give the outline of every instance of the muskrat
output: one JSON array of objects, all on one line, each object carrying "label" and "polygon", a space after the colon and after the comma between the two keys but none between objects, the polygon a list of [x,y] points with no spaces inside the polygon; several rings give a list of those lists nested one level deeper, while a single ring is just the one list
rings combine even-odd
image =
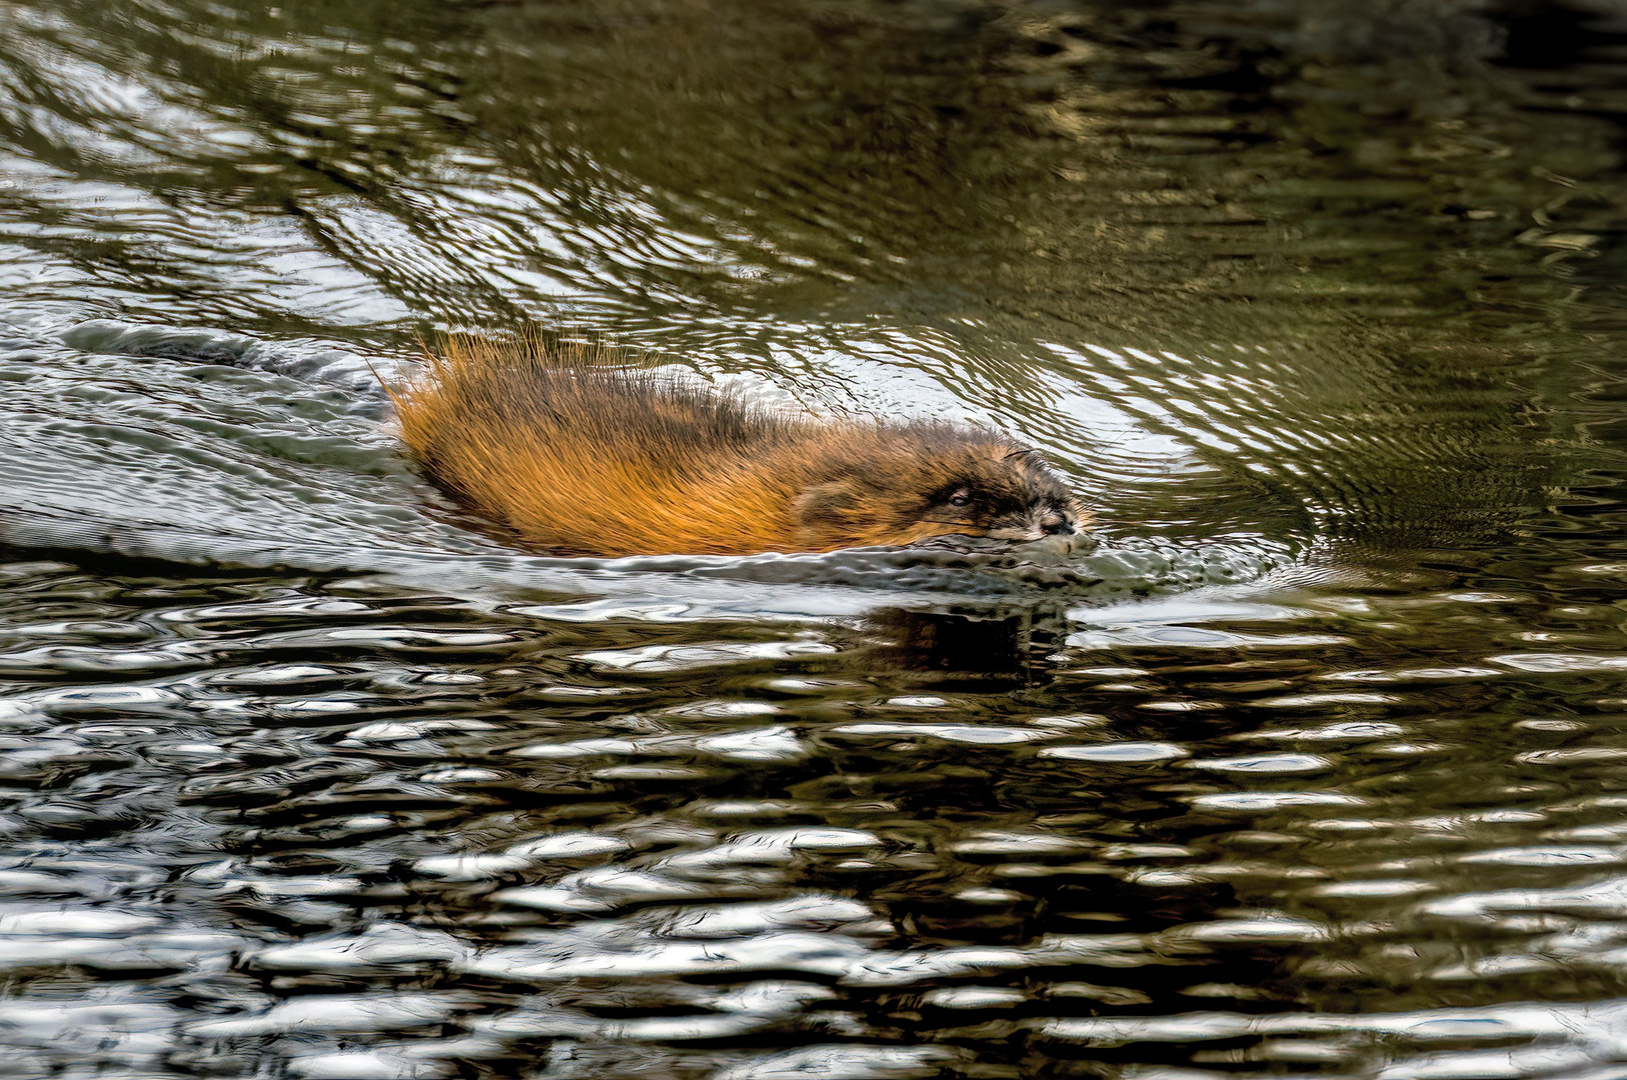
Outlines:
[{"label": "muskrat", "polygon": [[1016,542],[1076,534],[1088,518],[1074,497],[1032,450],[991,429],[934,421],[884,422],[826,421],[776,411],[646,370],[607,365],[604,352],[577,346],[550,348],[534,342],[512,347],[465,339],[430,357],[424,377],[391,390],[402,437],[431,479],[473,510],[508,526],[528,545],[557,555],[732,554],[827,551],[857,546],[905,546],[948,534]]}]

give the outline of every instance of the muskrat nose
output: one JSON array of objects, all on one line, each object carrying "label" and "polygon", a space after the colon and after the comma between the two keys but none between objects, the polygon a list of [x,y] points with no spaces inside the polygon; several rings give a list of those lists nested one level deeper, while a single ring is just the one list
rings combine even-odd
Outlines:
[{"label": "muskrat nose", "polygon": [[1075,527],[1069,519],[1062,515],[1053,513],[1043,516],[1040,520],[1040,526],[1043,532],[1049,535],[1072,535],[1075,531]]}]

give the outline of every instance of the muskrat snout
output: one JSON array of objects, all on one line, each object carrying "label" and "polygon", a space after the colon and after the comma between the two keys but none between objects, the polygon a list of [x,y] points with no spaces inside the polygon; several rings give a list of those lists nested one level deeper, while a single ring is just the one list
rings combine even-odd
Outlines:
[{"label": "muskrat snout", "polygon": [[1072,497],[1063,493],[1048,493],[1046,497],[1014,511],[1003,514],[991,521],[985,535],[993,539],[1016,543],[1025,543],[1050,538],[1072,538],[1083,531],[1084,512]]},{"label": "muskrat snout", "polygon": [[1067,515],[1059,512],[1052,511],[1044,514],[1039,518],[1038,526],[1042,533],[1048,535],[1071,535],[1077,531],[1077,525]]}]

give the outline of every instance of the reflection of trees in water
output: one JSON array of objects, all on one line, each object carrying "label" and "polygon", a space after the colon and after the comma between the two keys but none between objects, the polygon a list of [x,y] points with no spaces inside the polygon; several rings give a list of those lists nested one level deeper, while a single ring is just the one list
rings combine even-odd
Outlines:
[{"label": "reflection of trees in water", "polygon": [[[1526,100],[1550,98],[1495,60],[1498,23],[1453,5],[1309,5],[1263,14],[1233,3],[1173,12],[1084,4],[1063,12],[1025,4],[805,3],[746,11],[730,5],[624,0],[613,4],[442,5],[371,2],[219,6],[81,3],[50,20],[13,6],[6,71],[21,108],[2,118],[10,140],[79,175],[99,174],[219,205],[267,210],[355,193],[431,240],[448,208],[489,216],[495,236],[545,225],[567,234],[531,238],[544,270],[557,242],[622,274],[637,265],[657,298],[676,292],[724,309],[746,304],[868,314],[882,292],[888,307],[1047,317],[1131,334],[1237,300],[1291,307],[1303,322],[1306,294],[1441,313],[1479,307],[1543,244],[1515,219],[1565,194],[1532,166],[1576,177],[1614,164],[1590,118],[1519,112]],[[493,184],[492,202],[435,206],[425,189],[465,179]],[[685,259],[679,228],[696,230],[699,252],[726,255],[723,267]],[[151,96],[133,105],[113,101],[120,83]],[[1548,239],[1554,252],[1583,250],[1583,240]],[[1211,310],[1205,329],[1233,330]]]}]

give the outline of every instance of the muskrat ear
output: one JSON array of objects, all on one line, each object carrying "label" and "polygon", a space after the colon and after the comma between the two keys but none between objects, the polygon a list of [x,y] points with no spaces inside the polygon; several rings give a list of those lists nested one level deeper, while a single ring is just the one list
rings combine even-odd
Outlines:
[{"label": "muskrat ear", "polygon": [[823,524],[833,524],[852,514],[858,507],[858,501],[850,486],[837,482],[815,486],[797,496],[792,503],[792,510],[797,524],[804,528]]}]

